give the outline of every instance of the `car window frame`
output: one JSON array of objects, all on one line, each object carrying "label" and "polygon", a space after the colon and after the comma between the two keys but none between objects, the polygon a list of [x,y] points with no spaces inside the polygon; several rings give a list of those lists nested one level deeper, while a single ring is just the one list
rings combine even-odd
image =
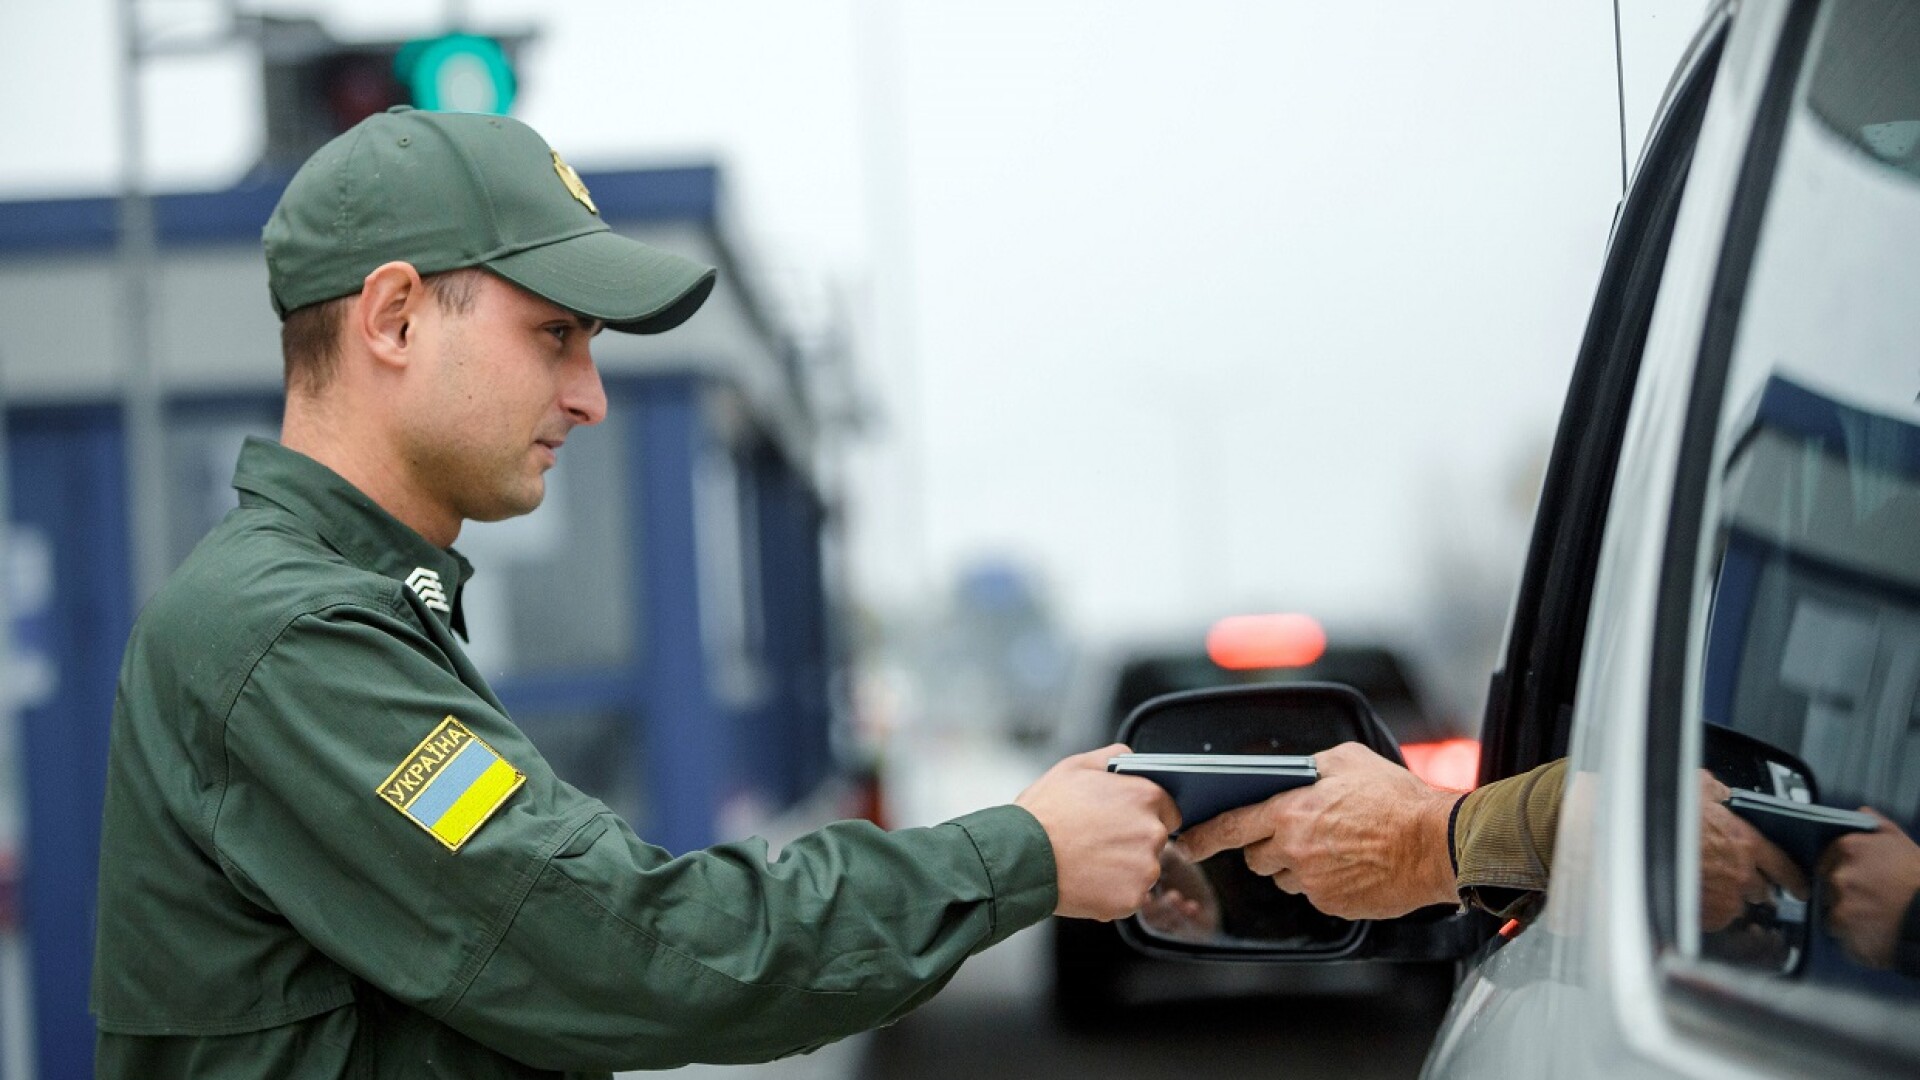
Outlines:
[{"label": "car window frame", "polygon": [[1688,697],[1705,530],[1718,430],[1744,301],[1796,97],[1823,2],[1797,0],[1786,11],[1734,189],[1711,290],[1682,430],[1656,600],[1646,742],[1644,866],[1649,937],[1656,952],[1661,1010],[1678,1032],[1722,1055],[1772,1063],[1776,1067],[1817,1069],[1824,1075],[1883,1075],[1911,1069],[1920,1058],[1920,1031],[1891,1029],[1860,1013],[1857,997],[1819,984],[1789,983],[1734,966],[1685,955],[1680,948],[1680,815],[1687,802],[1682,772],[1691,770]]}]

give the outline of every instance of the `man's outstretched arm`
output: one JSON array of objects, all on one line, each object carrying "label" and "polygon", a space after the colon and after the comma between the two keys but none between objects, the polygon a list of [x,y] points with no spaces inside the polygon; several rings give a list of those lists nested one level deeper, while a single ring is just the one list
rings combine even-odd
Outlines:
[{"label": "man's outstretched arm", "polygon": [[[793,841],[772,859],[763,841],[742,841],[678,855],[647,844],[603,805],[561,782],[517,727],[438,664],[431,644],[389,611],[344,603],[296,620],[251,670],[225,725],[228,773],[212,840],[238,886],[379,992],[512,1058],[550,1069],[665,1067],[696,1061],[757,1061],[803,1050],[892,1020],[936,991],[968,956],[1055,912],[1110,919],[1133,911],[1158,875],[1158,854],[1176,820],[1166,796],[1150,783],[1104,772],[1105,750],[1065,760],[1019,798],[936,827],[887,833],[866,822],[842,822]],[[411,758],[416,741],[453,722],[519,777],[455,850],[379,792],[380,779]]]}]

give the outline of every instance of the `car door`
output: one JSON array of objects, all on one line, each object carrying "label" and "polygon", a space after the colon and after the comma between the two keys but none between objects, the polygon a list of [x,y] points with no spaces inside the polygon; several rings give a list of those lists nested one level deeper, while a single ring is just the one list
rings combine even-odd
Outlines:
[{"label": "car door", "polygon": [[[1700,770],[1722,731],[1764,740],[1801,762],[1826,802],[1875,806],[1910,834],[1920,806],[1920,202],[1920,8],[1892,0],[1749,3],[1713,17],[1679,76],[1621,217],[1556,449],[1503,670],[1490,695],[1483,780],[1567,753],[1571,761],[1547,903],[1540,915],[1474,956],[1428,1063],[1429,1076],[1634,1074],[1658,1076],[1915,1075],[1920,1063],[1920,975],[1856,957],[1850,940],[1831,934],[1836,888],[1810,863],[1805,898],[1777,888],[1726,930],[1702,930]],[[1865,875],[1898,873],[1908,857],[1891,833],[1880,833]]]}]

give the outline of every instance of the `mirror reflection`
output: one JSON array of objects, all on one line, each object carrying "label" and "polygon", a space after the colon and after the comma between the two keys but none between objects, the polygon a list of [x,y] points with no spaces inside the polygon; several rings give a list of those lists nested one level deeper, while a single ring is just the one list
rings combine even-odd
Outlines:
[{"label": "mirror reflection", "polygon": [[1155,939],[1227,950],[1284,947],[1308,951],[1320,951],[1345,945],[1355,936],[1355,924],[1319,912],[1303,898],[1278,891],[1271,880],[1251,872],[1238,851],[1223,852],[1195,864],[1170,845],[1162,857],[1162,876],[1136,920],[1139,927]]},{"label": "mirror reflection", "polygon": [[[1129,719],[1121,738],[1138,753],[1310,755],[1344,742],[1360,742],[1385,755],[1399,758],[1394,741],[1360,695],[1345,687],[1326,684],[1294,684],[1282,686],[1254,686],[1170,696],[1147,703]],[[1171,845],[1162,856],[1162,877],[1132,927],[1151,942],[1199,947],[1229,953],[1239,950],[1284,948],[1309,956],[1336,953],[1354,946],[1361,932],[1361,925],[1321,913],[1302,897],[1281,892],[1270,879],[1250,871],[1240,851],[1225,851],[1196,863]]]},{"label": "mirror reflection", "polygon": [[[1858,815],[1854,826],[1814,837],[1794,858],[1806,884],[1751,901],[1730,926],[1702,935],[1697,952],[1705,959],[1887,1001],[1920,1002],[1920,782],[1920,465],[1920,397],[1912,344],[1920,334],[1912,253],[1920,231],[1920,11],[1892,0],[1851,0],[1823,5],[1809,48],[1808,65],[1787,122],[1720,403],[1700,566],[1694,581],[1694,625],[1703,632],[1695,707],[1707,730],[1702,763],[1732,788],[1772,793],[1803,807]],[[1743,780],[1727,776],[1715,755],[1733,734],[1779,750]],[[1703,915],[1713,907],[1710,877],[1697,898]],[[1796,839],[1755,825],[1784,850]]]}]

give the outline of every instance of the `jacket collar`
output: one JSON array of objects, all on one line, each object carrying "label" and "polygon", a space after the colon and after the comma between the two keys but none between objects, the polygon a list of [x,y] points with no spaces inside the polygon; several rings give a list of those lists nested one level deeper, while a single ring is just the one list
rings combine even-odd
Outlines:
[{"label": "jacket collar", "polygon": [[249,436],[241,450],[233,482],[243,506],[274,505],[298,517],[329,546],[356,566],[400,581],[453,630],[465,638],[465,620],[460,600],[463,587],[473,574],[472,565],[454,549],[440,549],[390,514],[335,472],[311,458],[266,439]]}]

